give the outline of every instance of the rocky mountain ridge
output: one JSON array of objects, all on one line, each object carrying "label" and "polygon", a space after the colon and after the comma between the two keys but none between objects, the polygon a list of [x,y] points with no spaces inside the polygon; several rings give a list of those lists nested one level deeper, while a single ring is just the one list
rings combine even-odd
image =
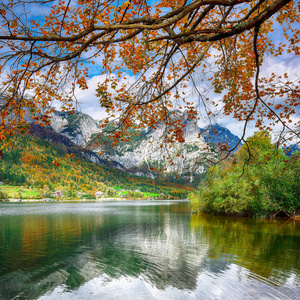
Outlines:
[{"label": "rocky mountain ridge", "polygon": [[[54,111],[51,115],[51,124],[48,128],[54,132],[64,137],[63,141],[63,145],[66,138],[79,147],[76,151],[81,151],[83,156],[96,163],[101,163],[107,165],[113,166],[139,176],[146,176],[150,178],[172,176],[175,178],[179,175],[186,180],[193,181],[194,177],[205,172],[208,168],[211,162],[218,160],[220,156],[214,149],[214,144],[228,142],[235,145],[238,138],[230,133],[226,128],[216,125],[201,129],[195,124],[194,120],[190,120],[186,112],[176,112],[173,117],[179,119],[184,124],[183,131],[184,142],[180,142],[176,141],[171,144],[166,144],[162,142],[164,137],[168,131],[165,125],[159,124],[156,130],[148,129],[139,132],[140,135],[132,136],[130,141],[120,143],[115,146],[109,141],[99,140],[100,144],[92,144],[88,151],[85,149],[94,137],[102,133],[101,122],[84,113],[75,110],[71,112],[66,112]],[[33,121],[30,111],[25,110],[26,121],[29,123]],[[44,135],[44,139],[55,136],[51,133]],[[218,133],[214,134],[216,128]],[[56,135],[54,139],[59,139]],[[76,149],[72,145],[71,149]],[[38,131],[36,127],[34,131]]]},{"label": "rocky mountain ridge", "polygon": [[[136,171],[135,175],[144,175],[145,170],[152,170],[161,171],[164,173],[177,173],[181,175],[189,175],[203,173],[207,167],[205,165],[209,157],[211,159],[216,155],[208,150],[208,146],[202,137],[198,137],[200,131],[193,121],[187,119],[186,115],[183,114],[182,118],[182,122],[185,126],[183,130],[184,144],[176,141],[170,145],[162,143],[162,138],[165,133],[165,126],[160,124],[156,130],[149,130],[144,134],[139,143],[136,144],[136,148],[131,151],[121,151],[122,145],[116,147],[118,151],[113,152],[115,153],[104,152],[105,159],[116,161],[123,165],[132,172]],[[154,176],[150,174],[147,176]]]},{"label": "rocky mountain ridge", "polygon": [[[119,168],[136,175],[154,178],[160,175],[165,176],[168,174],[178,174],[191,182],[197,174],[203,174],[207,169],[211,161],[216,161],[219,157],[218,153],[211,150],[210,144],[224,143],[229,141],[231,146],[236,144],[238,138],[225,128],[217,125],[203,129],[200,129],[193,120],[189,120],[186,113],[177,113],[175,117],[180,119],[184,125],[183,132],[185,143],[175,142],[170,145],[166,145],[161,142],[166,130],[165,125],[159,125],[156,130],[148,129],[140,132],[140,137],[132,137],[131,141],[120,143],[114,148],[110,142],[104,143],[101,141],[100,145],[93,144],[92,150],[100,159],[115,165]],[[83,147],[87,146],[88,144],[95,135],[101,133],[100,121],[95,120],[87,114],[75,111],[72,114],[55,111],[52,116],[51,121],[51,128],[55,131],[67,137],[76,144]],[[214,133],[210,141],[210,137],[217,129],[217,134]]]},{"label": "rocky mountain ridge", "polygon": [[85,147],[88,143],[91,138],[92,134],[102,132],[98,122],[88,115],[77,111],[73,111],[73,113],[56,111],[51,114],[51,123],[50,127],[55,131],[67,137],[71,140],[77,145]]}]

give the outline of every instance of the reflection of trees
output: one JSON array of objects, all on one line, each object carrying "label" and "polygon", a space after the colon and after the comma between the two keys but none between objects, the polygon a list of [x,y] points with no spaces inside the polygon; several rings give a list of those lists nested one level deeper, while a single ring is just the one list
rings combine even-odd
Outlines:
[{"label": "reflection of trees", "polygon": [[[10,299],[22,294],[26,298],[33,299],[50,291],[59,285],[64,285],[68,290],[73,290],[100,274],[105,274],[112,279],[127,276],[137,277],[142,276],[147,281],[159,288],[173,286],[182,289],[195,289],[197,276],[205,255],[206,247],[198,245],[191,235],[188,227],[189,215],[183,215],[177,214],[178,210],[175,206],[136,206],[129,208],[123,207],[121,213],[105,214],[99,216],[95,213],[86,215],[82,214],[72,214],[17,216],[9,217],[10,222],[4,222],[0,230],[0,244],[2,237],[6,237],[7,247],[0,249],[0,261],[4,263],[0,280],[0,299]],[[17,238],[10,233],[17,231]],[[12,238],[15,243],[12,248]]]},{"label": "reflection of trees", "polygon": [[277,273],[282,273],[274,281],[280,283],[290,274],[299,275],[299,263],[291,249],[297,250],[299,243],[299,223],[278,223],[218,217],[180,214],[180,206],[138,206],[124,207],[112,206],[99,213],[95,211],[88,214],[79,213],[73,214],[17,215],[0,219],[0,300],[12,299],[18,295],[22,299],[34,299],[60,285],[69,290],[74,290],[93,278],[104,274],[110,281],[124,276],[141,277],[161,290],[169,286],[181,289],[195,290],[199,276],[204,272],[212,274],[222,273],[229,268],[232,262],[247,268],[254,273],[266,277],[276,277]]},{"label": "reflection of trees", "polygon": [[[263,277],[271,279],[279,284],[283,284],[291,274],[296,274],[300,283],[299,269],[300,271],[300,251],[299,247],[300,243],[300,226],[299,222],[295,222],[259,220],[255,221],[251,219],[243,218],[222,217],[209,215],[192,215],[190,223],[192,232],[198,235],[200,239],[205,239],[209,246],[208,257],[223,254],[228,260],[244,267],[256,274]],[[295,250],[299,255],[295,255]]]},{"label": "reflection of trees", "polygon": [[84,241],[89,239],[91,233],[96,227],[101,226],[102,220],[100,217],[89,218],[88,216],[78,216],[58,215],[54,216],[40,215],[19,215],[6,218],[0,218],[0,244],[3,244],[0,248],[0,299],[12,299],[18,295],[23,299],[33,299],[63,283],[72,288],[79,286],[85,281],[87,273],[95,275],[94,268],[86,268],[89,264],[89,259],[84,252],[80,250]]}]

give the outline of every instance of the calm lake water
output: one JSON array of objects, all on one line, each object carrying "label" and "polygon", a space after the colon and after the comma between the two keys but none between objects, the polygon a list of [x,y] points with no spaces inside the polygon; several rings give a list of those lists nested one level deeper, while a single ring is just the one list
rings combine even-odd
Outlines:
[{"label": "calm lake water", "polygon": [[0,204],[0,299],[38,299],[49,300],[68,299],[73,300],[96,299],[233,299],[300,299],[300,223],[291,221],[270,221],[210,216],[190,215],[187,201],[124,201],[122,202],[88,203],[18,203]]}]

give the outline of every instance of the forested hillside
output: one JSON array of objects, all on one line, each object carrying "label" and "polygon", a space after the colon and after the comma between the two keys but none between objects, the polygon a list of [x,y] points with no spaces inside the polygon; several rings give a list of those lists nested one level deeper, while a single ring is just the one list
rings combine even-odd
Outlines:
[{"label": "forested hillside", "polygon": [[[46,136],[44,131],[35,129],[34,134],[25,134],[9,137],[9,145],[2,154],[0,160],[0,181],[5,184],[35,188],[39,190],[41,196],[46,197],[50,196],[52,192],[59,190],[63,190],[65,197],[76,197],[78,193],[85,193],[86,198],[94,198],[95,191],[102,191],[113,197],[116,193],[112,187],[116,187],[130,191],[139,190],[145,194],[146,192],[160,194],[165,198],[185,198],[188,192],[191,188],[164,182],[136,176],[132,176],[115,168],[94,163],[82,157],[83,149],[69,144],[63,145],[69,141],[61,141],[58,136],[53,135]],[[49,141],[36,137],[38,136],[47,137]]]}]

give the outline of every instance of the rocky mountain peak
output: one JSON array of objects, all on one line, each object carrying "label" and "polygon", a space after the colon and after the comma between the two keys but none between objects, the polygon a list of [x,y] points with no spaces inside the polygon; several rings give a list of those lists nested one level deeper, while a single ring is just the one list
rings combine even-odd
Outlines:
[{"label": "rocky mountain peak", "polygon": [[[206,142],[210,144],[212,146],[218,145],[218,143],[223,144],[224,144],[228,143],[229,149],[230,150],[234,148],[239,142],[240,140],[237,136],[233,134],[226,128],[218,124],[214,124],[212,125],[208,125],[207,127],[200,129],[201,134]],[[233,151],[235,152],[239,149],[237,148]],[[241,143],[240,146],[242,145]]]},{"label": "rocky mountain peak", "polygon": [[[181,120],[185,126],[183,130],[184,136],[185,138],[189,138],[189,137],[193,138],[194,134],[195,135],[199,136],[198,135],[200,132],[200,130],[197,124],[196,123],[195,119],[191,119],[186,111],[183,112]],[[203,141],[204,143],[204,140]]]},{"label": "rocky mountain peak", "polygon": [[98,122],[88,115],[77,111],[73,111],[73,115],[68,112],[63,112],[55,111],[51,116],[51,127],[53,130],[66,136],[76,144],[82,146],[86,146],[91,138],[92,134],[100,132],[100,128]]}]

